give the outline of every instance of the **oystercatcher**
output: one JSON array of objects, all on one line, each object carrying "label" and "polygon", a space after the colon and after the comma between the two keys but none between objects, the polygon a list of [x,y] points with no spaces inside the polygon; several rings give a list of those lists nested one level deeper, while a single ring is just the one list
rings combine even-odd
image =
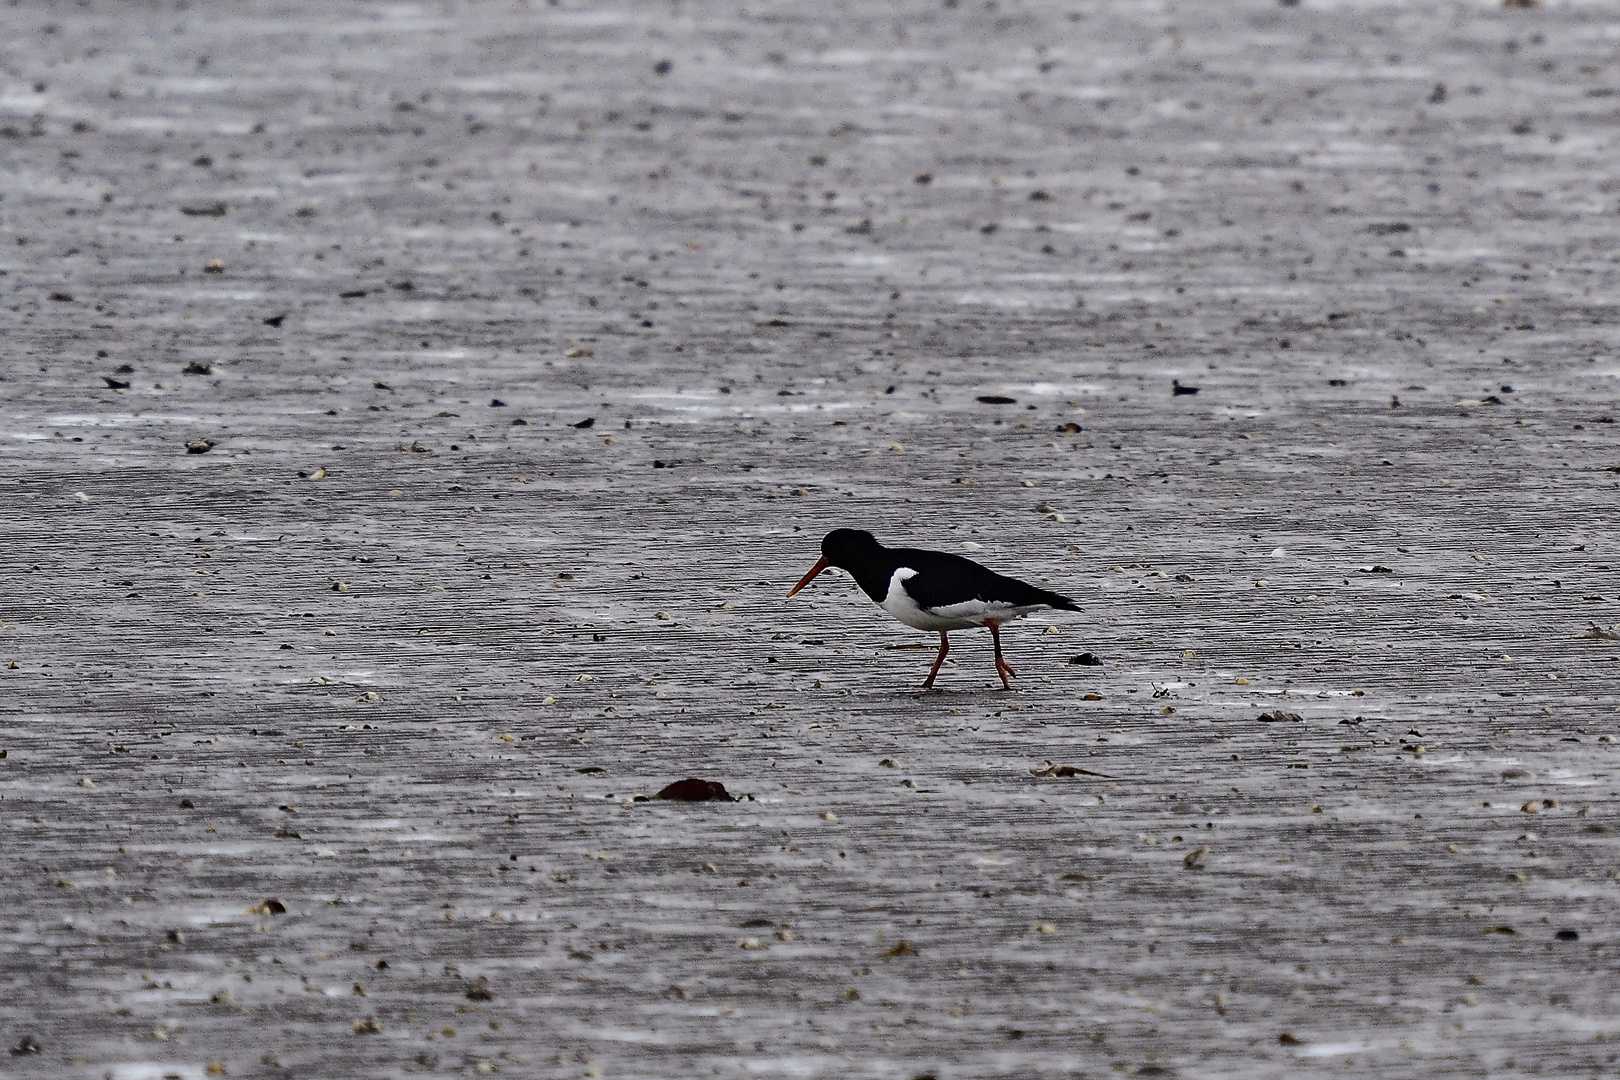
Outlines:
[{"label": "oystercatcher", "polygon": [[930,689],[950,647],[946,632],[984,625],[990,629],[994,645],[996,669],[1006,689],[1015,673],[1003,659],[999,635],[1001,624],[1042,608],[1077,611],[1080,607],[1067,597],[994,572],[967,558],[953,554],[919,549],[883,547],[870,532],[840,528],[827,534],[821,543],[822,557],[788,594],[789,598],[807,586],[820,573],[832,565],[847,571],[867,595],[900,621],[917,629],[939,632],[941,647],[921,689]]}]

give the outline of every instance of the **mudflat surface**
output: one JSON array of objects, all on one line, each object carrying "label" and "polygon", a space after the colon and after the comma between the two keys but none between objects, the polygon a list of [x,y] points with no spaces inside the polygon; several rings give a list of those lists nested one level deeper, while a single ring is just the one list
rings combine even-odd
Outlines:
[{"label": "mudflat surface", "polygon": [[[1115,1077],[1612,1076],[1620,1037],[1620,714],[1616,245],[1620,90],[1611,5],[936,2],[891,4],[83,3],[0,7],[0,924],[0,1070],[13,1077]],[[1076,597],[1084,611],[1023,621],[1004,635],[1020,680],[1001,691],[982,635],[960,634],[936,693],[916,693],[932,649],[835,576],[784,600],[832,526],[967,554]],[[685,776],[721,781],[741,802],[692,805],[633,801]]]}]

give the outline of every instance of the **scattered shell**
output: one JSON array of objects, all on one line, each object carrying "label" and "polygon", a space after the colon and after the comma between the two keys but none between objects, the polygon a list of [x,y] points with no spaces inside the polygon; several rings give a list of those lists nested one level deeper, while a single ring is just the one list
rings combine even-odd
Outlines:
[{"label": "scattered shell", "polygon": [[701,801],[736,801],[720,782],[703,780],[698,778],[689,778],[672,783],[661,790],[653,797],[663,800],[700,802]]},{"label": "scattered shell", "polygon": [[1030,775],[1040,777],[1070,777],[1080,775],[1093,776],[1114,779],[1116,777],[1079,767],[1067,765],[1058,765],[1048,760],[1039,767],[1030,769]]},{"label": "scattered shell", "polygon": [[246,913],[260,915],[279,915],[284,914],[289,910],[283,901],[273,898],[269,898],[246,909]]}]

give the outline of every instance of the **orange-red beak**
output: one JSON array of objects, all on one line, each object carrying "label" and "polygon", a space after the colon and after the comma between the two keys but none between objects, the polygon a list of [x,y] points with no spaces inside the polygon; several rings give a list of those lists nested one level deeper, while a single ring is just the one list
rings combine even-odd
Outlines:
[{"label": "orange-red beak", "polygon": [[786,596],[791,597],[804,588],[820,573],[829,567],[830,563],[827,558],[823,557],[810,570],[790,591]]}]

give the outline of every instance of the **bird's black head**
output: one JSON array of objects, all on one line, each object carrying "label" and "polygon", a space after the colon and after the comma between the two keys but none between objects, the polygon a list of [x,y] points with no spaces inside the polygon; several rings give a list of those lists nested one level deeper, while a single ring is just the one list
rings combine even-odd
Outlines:
[{"label": "bird's black head", "polygon": [[812,580],[830,566],[836,566],[850,573],[863,590],[876,599],[881,599],[882,594],[873,592],[882,585],[885,589],[890,571],[883,568],[885,550],[872,534],[861,530],[838,529],[826,534],[821,545],[823,556],[799,582],[786,594],[791,597],[810,584]]},{"label": "bird's black head", "polygon": [[821,545],[822,553],[829,564],[848,570],[857,564],[870,561],[872,555],[881,550],[882,546],[871,533],[863,530],[837,529],[825,535]]}]

